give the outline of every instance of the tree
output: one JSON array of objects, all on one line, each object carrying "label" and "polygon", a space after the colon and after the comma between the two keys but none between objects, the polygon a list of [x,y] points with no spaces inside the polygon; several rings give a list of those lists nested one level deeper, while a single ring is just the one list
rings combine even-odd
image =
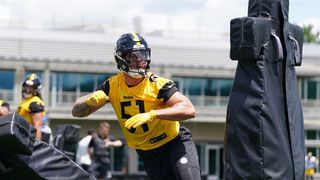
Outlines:
[{"label": "tree", "polygon": [[320,33],[319,31],[315,32],[313,30],[314,26],[313,28],[313,25],[309,24],[310,25],[305,25],[303,26],[304,34],[304,42],[309,43],[316,43],[320,44]]}]

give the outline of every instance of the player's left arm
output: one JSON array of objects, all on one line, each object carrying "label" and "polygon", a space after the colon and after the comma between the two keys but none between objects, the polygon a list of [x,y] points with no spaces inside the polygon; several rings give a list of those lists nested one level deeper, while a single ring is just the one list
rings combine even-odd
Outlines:
[{"label": "player's left arm", "polygon": [[195,117],[196,113],[195,109],[193,105],[188,98],[184,96],[184,95],[177,91],[168,99],[165,104],[168,108],[154,110],[156,115],[157,119],[164,119],[168,120],[181,121]]},{"label": "player's left arm", "polygon": [[33,124],[36,130],[36,138],[37,140],[41,140],[41,132],[42,120],[44,109],[44,105],[40,102],[34,101],[36,102],[32,102],[29,107],[30,111],[31,119],[32,117]]},{"label": "player's left arm", "polygon": [[119,147],[123,145],[122,141],[118,140],[114,140],[106,139],[104,141],[106,146],[108,147],[112,146],[115,147]]},{"label": "player's left arm", "polygon": [[[146,123],[155,119],[161,119],[177,121],[182,121],[190,118],[194,118],[196,113],[195,109],[193,105],[188,98],[184,96],[184,95],[177,91],[173,91],[175,92],[169,97],[167,95],[168,99],[164,102],[167,107],[168,108],[152,110],[148,112],[144,113],[138,114],[132,117],[125,122],[125,127],[129,129],[133,127],[134,128],[135,128],[145,123]],[[168,93],[166,94],[170,94],[172,93]]]},{"label": "player's left arm", "polygon": [[42,136],[41,131],[42,121],[43,113],[41,112],[37,112],[39,113],[31,113],[31,115],[35,129],[36,129],[36,138],[37,140],[41,140],[41,134]]}]

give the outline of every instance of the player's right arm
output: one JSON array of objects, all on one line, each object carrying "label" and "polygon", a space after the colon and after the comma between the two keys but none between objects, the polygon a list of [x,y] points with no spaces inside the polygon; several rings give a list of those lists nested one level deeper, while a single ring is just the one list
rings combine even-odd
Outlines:
[{"label": "player's right arm", "polygon": [[75,103],[72,110],[72,115],[75,117],[85,117],[96,111],[106,104],[108,101],[109,103],[109,96],[108,98],[109,92],[109,80],[105,80],[96,90],[96,91],[84,96],[78,98]]},{"label": "player's right arm", "polygon": [[0,106],[0,117],[6,115],[10,113],[8,109],[5,107]]},{"label": "player's right arm", "polygon": [[75,103],[72,110],[72,115],[75,117],[85,117],[96,111],[106,104],[109,100],[109,98],[102,90],[98,90],[89,94],[78,98]]},{"label": "player's right arm", "polygon": [[10,105],[6,102],[4,102],[4,101],[0,99],[0,117],[6,115],[10,113]]}]

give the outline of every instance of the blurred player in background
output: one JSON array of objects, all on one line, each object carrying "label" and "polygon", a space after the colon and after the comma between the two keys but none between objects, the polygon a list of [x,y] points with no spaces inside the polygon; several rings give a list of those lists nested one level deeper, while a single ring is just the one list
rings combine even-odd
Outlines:
[{"label": "blurred player in background", "polygon": [[312,180],[314,179],[314,175],[318,166],[319,162],[319,161],[316,157],[312,155],[312,152],[308,152],[308,153],[305,157],[305,179],[308,180]]},{"label": "blurred player in background", "polygon": [[200,171],[197,153],[194,142],[188,129],[180,126],[179,122],[196,116],[194,107],[187,97],[181,94],[171,80],[160,77],[148,71],[150,67],[150,55],[151,51],[147,43],[143,37],[136,33],[128,33],[122,35],[117,42],[115,49],[115,58],[118,69],[122,72],[110,78],[100,85],[95,92],[78,98],[73,108],[72,113],[74,117],[85,117],[99,109],[108,102],[111,102],[129,146],[135,149],[143,161],[146,172],[151,179],[172,180],[200,180]]},{"label": "blurred player in background", "polygon": [[19,105],[16,111],[18,113],[29,123],[33,125],[36,129],[36,138],[37,140],[41,140],[41,136],[42,118],[45,113],[44,107],[45,107],[43,100],[42,102],[41,91],[40,93],[41,87],[41,79],[35,73],[31,73],[26,77],[22,84],[22,101]]},{"label": "blurred player in background", "polygon": [[90,173],[95,177],[100,180],[105,179],[110,179],[112,176],[110,166],[110,148],[113,147],[119,147],[123,144],[120,140],[116,140],[113,136],[109,134],[110,130],[110,124],[106,122],[101,122],[99,128],[98,134],[94,133],[92,134],[92,138],[89,144],[88,149],[89,154],[91,158],[92,162],[89,168],[89,173]]},{"label": "blurred player in background", "polygon": [[3,116],[4,116],[10,113],[10,107],[9,103],[6,102],[0,99],[0,117]]}]

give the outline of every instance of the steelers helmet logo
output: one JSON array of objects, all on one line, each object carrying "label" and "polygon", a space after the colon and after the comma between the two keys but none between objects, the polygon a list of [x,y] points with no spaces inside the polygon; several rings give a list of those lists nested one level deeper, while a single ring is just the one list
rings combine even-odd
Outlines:
[{"label": "steelers helmet logo", "polygon": [[37,75],[33,73],[29,76],[28,80],[32,81],[33,80],[37,78]]},{"label": "steelers helmet logo", "polygon": [[31,80],[27,80],[26,83],[27,85],[32,86],[33,85],[33,81]]}]

